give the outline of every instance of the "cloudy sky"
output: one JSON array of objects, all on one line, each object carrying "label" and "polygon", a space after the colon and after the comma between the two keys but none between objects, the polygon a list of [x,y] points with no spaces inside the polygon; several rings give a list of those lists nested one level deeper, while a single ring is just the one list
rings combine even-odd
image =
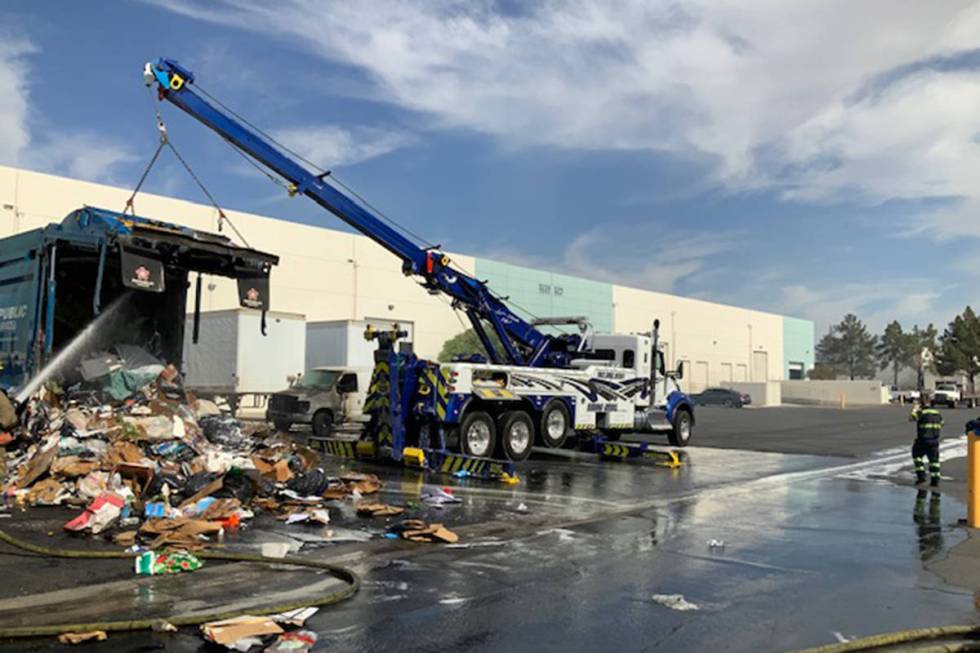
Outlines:
[{"label": "cloudy sky", "polygon": [[[10,0],[0,10],[0,162],[130,187],[155,147],[154,102],[141,82],[142,62],[162,55],[174,58],[195,72],[200,86],[336,173],[398,221],[447,248],[631,285],[812,318],[821,330],[851,310],[878,329],[887,321],[945,323],[968,303],[978,304],[980,229],[980,2],[886,0],[752,0],[470,2],[330,2],[319,0],[101,3],[99,12],[84,3]],[[288,199],[201,126],[164,106],[174,142],[227,207],[334,227],[340,222],[301,199]],[[201,200],[190,180],[169,160],[148,182],[152,191]]]}]

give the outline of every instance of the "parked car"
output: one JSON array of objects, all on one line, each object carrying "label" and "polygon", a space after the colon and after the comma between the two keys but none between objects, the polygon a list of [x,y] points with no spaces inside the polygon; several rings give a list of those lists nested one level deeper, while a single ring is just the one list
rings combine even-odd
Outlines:
[{"label": "parked car", "polygon": [[368,416],[362,411],[373,368],[318,367],[308,371],[287,389],[274,394],[270,398],[266,416],[280,431],[288,432],[293,424],[310,424],[314,435],[320,437],[329,436],[336,426],[358,422],[367,422]]},{"label": "parked car", "polygon": [[920,400],[920,392],[915,389],[901,389],[893,385],[889,387],[889,398],[892,403],[912,403]]},{"label": "parked car", "polygon": [[727,388],[715,387],[717,388],[709,388],[702,392],[691,396],[691,399],[698,405],[719,405],[740,408],[751,403],[751,399],[750,395]]},{"label": "parked car", "polygon": [[930,398],[930,405],[934,407],[938,405],[944,405],[950,408],[956,408],[956,406],[961,400],[961,390],[958,384],[951,382],[936,382],[935,389]]}]

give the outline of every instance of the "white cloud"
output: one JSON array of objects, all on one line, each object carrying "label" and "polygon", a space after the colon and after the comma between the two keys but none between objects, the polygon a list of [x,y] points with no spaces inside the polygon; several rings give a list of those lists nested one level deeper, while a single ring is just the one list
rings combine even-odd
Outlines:
[{"label": "white cloud", "polygon": [[[273,5],[226,0],[217,6],[178,1],[160,5],[200,18],[274,34],[302,44],[319,57],[363,68],[389,101],[434,117],[439,123],[485,132],[513,145],[541,144],[584,149],[658,150],[713,159],[715,178],[733,188],[801,184],[797,197],[826,197],[854,187],[873,198],[931,194],[938,188],[962,186],[941,177],[948,165],[909,186],[907,181],[921,155],[948,163],[972,138],[976,76],[931,74],[914,77],[886,99],[871,94],[857,104],[852,101],[871,82],[903,66],[977,47],[980,30],[980,6],[969,0],[932,3],[868,0],[857,5],[843,0],[782,1],[682,0],[678,2],[559,0],[522,5],[511,13],[495,11],[493,4],[443,0],[394,3],[323,3],[316,0],[291,0]],[[818,175],[814,163],[832,155],[844,165]],[[943,147],[931,151],[928,138],[939,134]]]},{"label": "white cloud", "polygon": [[[739,234],[693,235],[661,223],[651,222],[642,224],[609,225],[589,230],[572,238],[557,258],[547,258],[539,254],[513,248],[498,248],[481,246],[481,256],[529,267],[552,269],[558,272],[635,287],[666,292],[673,291],[680,280],[694,278],[705,270],[710,257],[738,246]],[[664,242],[670,243],[669,247],[656,246]]]},{"label": "white cloud", "polygon": [[29,142],[28,119],[28,108],[29,94],[26,83],[27,71],[25,56],[33,51],[32,45],[25,41],[6,38],[4,34],[0,33],[0,88],[4,89],[3,100],[0,104],[0,162],[15,163]]},{"label": "white cloud", "polygon": [[274,135],[277,139],[323,169],[329,169],[335,166],[354,164],[389,153],[414,142],[414,137],[408,133],[364,127],[347,129],[332,125],[321,125],[290,128],[276,131]]},{"label": "white cloud", "polygon": [[862,319],[872,332],[880,332],[888,322],[898,318],[904,328],[910,329],[914,323],[922,325],[936,321],[936,315],[941,312],[935,302],[941,294],[927,289],[932,285],[927,279],[910,278],[906,279],[891,279],[880,282],[854,282],[816,288],[804,285],[791,285],[783,287],[781,295],[769,309],[813,320],[816,324],[818,339],[833,324],[838,323],[846,313],[854,313]]},{"label": "white cloud", "polygon": [[38,121],[32,118],[29,91],[26,80],[30,79],[29,56],[38,50],[28,41],[6,38],[0,32],[0,88],[4,89],[3,100],[0,104],[0,163],[24,166],[43,171],[57,173],[88,180],[112,182],[118,166],[138,160],[130,149],[115,140],[84,131],[65,132],[57,128],[38,128]]},{"label": "white cloud", "polygon": [[142,161],[142,157],[135,154],[127,147],[111,139],[107,139],[88,132],[70,134],[58,133],[50,135],[21,155],[19,163],[33,169],[52,171],[72,177],[86,180],[113,183],[132,180],[118,178],[122,166]]}]

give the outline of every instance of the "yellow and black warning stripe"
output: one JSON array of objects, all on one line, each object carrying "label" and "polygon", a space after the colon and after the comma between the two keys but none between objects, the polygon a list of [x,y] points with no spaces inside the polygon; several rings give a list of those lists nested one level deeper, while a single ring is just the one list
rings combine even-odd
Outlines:
[{"label": "yellow and black warning stripe", "polygon": [[603,457],[616,458],[626,458],[630,456],[631,448],[625,445],[606,442],[602,444],[602,448],[600,453]]},{"label": "yellow and black warning stripe", "polygon": [[327,440],[322,440],[324,451],[329,455],[345,458],[356,458],[355,441]]},{"label": "yellow and black warning stripe", "polygon": [[433,405],[437,418],[441,421],[445,421],[448,410],[448,405],[450,397],[450,372],[446,370],[434,366],[426,368],[424,373],[427,390],[422,394],[431,394],[433,397]]},{"label": "yellow and black warning stripe", "polygon": [[482,476],[489,470],[490,461],[486,460],[451,454],[447,454],[443,461],[439,471],[446,473],[454,473],[462,470],[468,472],[473,475]]},{"label": "yellow and black warning stripe", "polygon": [[497,400],[512,400],[517,399],[517,396],[510,390],[502,388],[474,388],[474,393],[482,399]]}]

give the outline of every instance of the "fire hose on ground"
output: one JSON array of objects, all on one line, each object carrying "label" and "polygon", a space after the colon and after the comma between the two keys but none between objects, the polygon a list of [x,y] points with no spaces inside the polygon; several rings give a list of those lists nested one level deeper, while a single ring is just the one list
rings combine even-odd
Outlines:
[{"label": "fire hose on ground", "polygon": [[[158,630],[171,626],[190,626],[246,615],[270,615],[313,606],[320,607],[338,603],[353,596],[360,589],[360,577],[349,568],[325,562],[292,556],[279,557],[221,552],[203,552],[194,554],[205,560],[299,566],[325,572],[347,584],[342,588],[301,600],[294,600],[244,609],[222,610],[191,615],[177,615],[160,618],[65,624],[52,624],[15,627],[0,627],[0,639],[53,636],[68,632]],[[45,557],[80,559],[134,559],[138,554],[125,551],[89,551],[51,548],[24,541],[0,530],[0,540],[15,548]]]},{"label": "fire hose on ground", "polygon": [[953,625],[940,627],[921,628],[876,635],[860,639],[800,650],[795,653],[852,653],[862,651],[878,651],[899,650],[910,653],[952,653],[962,651],[980,651],[980,625]]}]

